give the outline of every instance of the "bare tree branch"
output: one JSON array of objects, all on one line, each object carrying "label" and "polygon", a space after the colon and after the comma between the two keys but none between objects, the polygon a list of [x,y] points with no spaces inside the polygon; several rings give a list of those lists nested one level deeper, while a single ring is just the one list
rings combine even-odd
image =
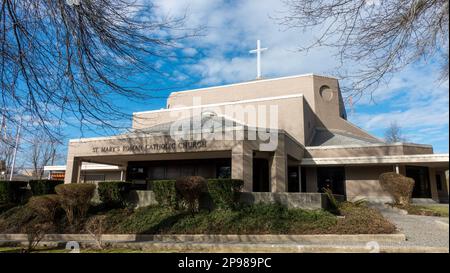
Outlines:
[{"label": "bare tree branch", "polygon": [[[151,97],[149,84],[164,76],[158,68],[174,59],[179,59],[177,51],[179,41],[197,35],[197,30],[183,29],[184,18],[162,18],[156,15],[152,1],[120,0],[81,0],[79,5],[68,5],[65,0],[0,0],[0,84],[1,92],[0,105],[1,117],[13,124],[17,122],[17,115],[26,115],[33,125],[58,139],[60,133],[56,128],[64,123],[80,124],[80,128],[119,128],[118,122],[128,117],[117,104],[123,98],[139,100]],[[34,129],[29,129],[31,134]]]},{"label": "bare tree branch", "polygon": [[442,64],[442,80],[448,79],[448,48],[449,0],[283,0],[289,9],[288,13],[280,19],[280,23],[290,28],[299,28],[317,33],[317,38],[310,44],[299,50],[308,50],[321,46],[333,48],[337,50],[342,67],[338,68],[336,74],[351,83],[343,89],[357,98],[363,94],[370,94],[382,84],[388,82],[394,74],[408,65],[424,59],[430,61],[436,60]]}]

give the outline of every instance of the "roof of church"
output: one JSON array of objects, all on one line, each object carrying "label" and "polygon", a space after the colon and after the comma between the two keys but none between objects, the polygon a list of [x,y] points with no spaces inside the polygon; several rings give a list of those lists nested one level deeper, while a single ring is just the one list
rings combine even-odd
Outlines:
[{"label": "roof of church", "polygon": [[[235,121],[222,116],[220,116],[213,114],[202,114],[201,117],[190,117],[183,119],[175,121],[158,124],[144,129],[139,129],[138,131],[143,133],[154,134],[160,134],[169,135],[172,126],[175,126],[174,130],[180,130],[181,125],[186,126],[191,129],[191,128],[195,128],[192,131],[196,130],[195,126],[201,125],[201,129],[207,129],[211,128],[218,129],[218,131],[229,128],[240,127],[244,126],[246,129],[247,127],[242,124]],[[198,125],[193,123],[199,118],[200,123]]]},{"label": "roof of church", "polygon": [[348,145],[355,145],[378,144],[382,144],[382,141],[356,136],[347,132],[339,130],[331,130],[320,128],[316,128],[314,136],[309,146],[325,146]]}]

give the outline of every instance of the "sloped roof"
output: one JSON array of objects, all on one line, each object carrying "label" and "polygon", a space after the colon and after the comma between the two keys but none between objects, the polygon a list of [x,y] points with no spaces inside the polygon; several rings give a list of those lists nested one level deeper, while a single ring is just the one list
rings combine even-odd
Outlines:
[{"label": "sloped roof", "polygon": [[[175,121],[158,124],[144,129],[135,130],[138,132],[148,134],[160,134],[169,135],[171,130],[172,126],[175,126],[174,129],[178,130],[181,125],[190,127],[192,131],[198,131],[207,129],[208,130],[219,131],[230,128],[242,127],[247,128],[247,126],[225,117],[211,114],[203,114],[200,116],[187,118]],[[202,126],[199,128],[193,127],[198,125]]]},{"label": "sloped roof", "polygon": [[338,130],[329,130],[321,128],[316,128],[314,136],[309,146],[324,146],[347,145],[356,145],[377,144],[381,144],[384,142],[373,139],[366,138],[354,135],[344,131]]}]

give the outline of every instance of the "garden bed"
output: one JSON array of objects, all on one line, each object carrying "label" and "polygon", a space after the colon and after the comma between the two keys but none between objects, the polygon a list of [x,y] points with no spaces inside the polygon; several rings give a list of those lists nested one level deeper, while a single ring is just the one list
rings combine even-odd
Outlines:
[{"label": "garden bed", "polygon": [[[382,217],[379,212],[362,204],[342,203],[340,207],[341,214],[346,217],[340,218],[324,210],[314,210],[290,209],[278,204],[258,204],[246,206],[240,206],[234,209],[220,209],[211,211],[205,210],[192,214],[186,211],[179,211],[160,206],[149,206],[135,210],[127,209],[118,209],[108,210],[101,207],[94,207],[90,209],[89,218],[99,215],[105,215],[105,221],[102,233],[123,234],[255,234],[388,234],[396,232],[395,226]],[[27,224],[32,224],[33,215],[26,206],[20,206],[7,211],[0,216],[0,233],[22,233]],[[83,227],[74,230],[68,226],[64,214],[60,212],[55,232],[60,233],[86,233]]]}]

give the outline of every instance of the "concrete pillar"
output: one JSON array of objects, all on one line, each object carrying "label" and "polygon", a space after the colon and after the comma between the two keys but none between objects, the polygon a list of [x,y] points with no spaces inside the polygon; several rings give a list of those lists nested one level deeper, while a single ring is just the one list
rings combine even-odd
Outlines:
[{"label": "concrete pillar", "polygon": [[298,178],[299,188],[299,192],[302,192],[303,188],[302,190],[302,169],[300,165],[298,167]]},{"label": "concrete pillar", "polygon": [[439,202],[439,196],[437,188],[436,176],[436,172],[434,168],[428,168],[429,170],[429,179],[431,192],[431,196],[434,201]]},{"label": "concrete pillar", "polygon": [[248,192],[252,192],[253,188],[253,152],[251,148],[242,141],[238,146],[233,147],[231,155],[232,179],[240,179],[244,181],[243,191]]},{"label": "concrete pillar", "polygon": [[73,157],[69,157],[66,164],[67,164],[66,167],[64,183],[66,184],[73,183],[78,183],[80,178],[81,169],[82,161],[78,158]]},{"label": "concrete pillar", "polygon": [[317,171],[317,168],[315,167],[309,167],[305,169],[306,171],[306,192],[318,193]]},{"label": "concrete pillar", "polygon": [[287,192],[288,189],[287,184],[288,162],[287,161],[287,152],[286,154],[284,139],[279,139],[277,148],[274,153],[270,161],[270,166],[271,188],[271,192]]},{"label": "concrete pillar", "polygon": [[395,173],[400,174],[400,168],[398,164],[397,163],[394,167],[395,171]]}]

